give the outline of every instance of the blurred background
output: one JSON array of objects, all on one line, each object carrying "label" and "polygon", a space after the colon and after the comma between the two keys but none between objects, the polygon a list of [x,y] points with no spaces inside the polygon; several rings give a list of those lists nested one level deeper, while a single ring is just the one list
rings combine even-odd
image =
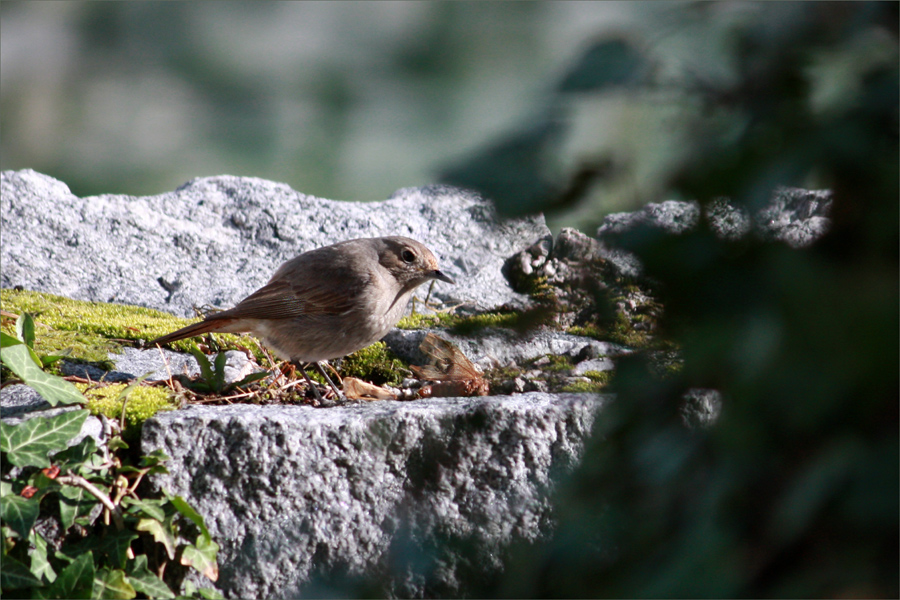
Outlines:
[{"label": "blurred background", "polygon": [[78,196],[103,193],[154,194],[169,191],[195,177],[227,174],[258,177],[284,182],[302,192],[335,200],[380,200],[402,187],[434,183],[438,167],[480,146],[524,116],[598,32],[625,26],[645,10],[622,3],[566,2],[1,2],[0,73],[0,168],[32,168],[65,181]]}]

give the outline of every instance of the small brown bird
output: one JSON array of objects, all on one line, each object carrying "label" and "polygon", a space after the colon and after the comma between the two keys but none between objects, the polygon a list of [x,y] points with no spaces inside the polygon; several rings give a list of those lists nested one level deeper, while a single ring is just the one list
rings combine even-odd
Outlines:
[{"label": "small brown bird", "polygon": [[297,366],[318,397],[318,392],[300,363],[313,363],[340,397],[337,389],[322,369],[321,362],[347,355],[380,340],[399,322],[416,287],[436,278],[452,284],[453,280],[439,270],[437,260],[429,249],[419,242],[405,237],[390,237],[353,239],[303,253],[281,265],[267,284],[230,309],[208,315],[204,320],[153,340],[149,344],[164,344],[209,332],[238,333],[249,332],[259,338],[281,358],[292,362]]}]

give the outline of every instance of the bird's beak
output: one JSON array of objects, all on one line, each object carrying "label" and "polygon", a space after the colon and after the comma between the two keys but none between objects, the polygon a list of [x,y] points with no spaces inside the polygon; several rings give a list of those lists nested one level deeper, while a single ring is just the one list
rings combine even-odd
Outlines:
[{"label": "bird's beak", "polygon": [[455,281],[439,270],[436,269],[430,272],[429,276],[434,279],[437,279],[451,284],[455,284]]}]

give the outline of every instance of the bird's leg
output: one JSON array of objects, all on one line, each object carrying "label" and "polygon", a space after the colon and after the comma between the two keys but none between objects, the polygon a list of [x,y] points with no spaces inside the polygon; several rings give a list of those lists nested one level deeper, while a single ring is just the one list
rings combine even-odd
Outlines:
[{"label": "bird's leg", "polygon": [[319,372],[325,379],[335,393],[338,399],[342,399],[343,395],[328,375],[322,366],[322,362],[315,362],[313,363]]},{"label": "bird's leg", "polygon": [[307,383],[309,388],[311,388],[318,402],[321,403],[323,399],[315,384],[308,375],[300,363],[292,361],[291,364],[302,374],[305,379]]}]

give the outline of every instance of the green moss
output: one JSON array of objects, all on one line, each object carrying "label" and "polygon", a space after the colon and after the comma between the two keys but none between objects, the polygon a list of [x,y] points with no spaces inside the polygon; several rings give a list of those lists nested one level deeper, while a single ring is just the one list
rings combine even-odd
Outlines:
[{"label": "green moss", "polygon": [[584,376],[591,380],[592,382],[599,383],[603,385],[607,385],[612,379],[612,375],[610,371],[588,371],[584,373]]},{"label": "green moss", "polygon": [[559,390],[560,392],[579,393],[600,393],[606,386],[606,384],[592,381],[577,381],[566,385]]},{"label": "green moss", "polygon": [[572,366],[573,366],[571,361],[568,357],[560,355],[546,355],[549,360],[549,364],[542,365],[540,368],[544,371],[549,372],[562,372],[571,370]]},{"label": "green moss", "polygon": [[[644,348],[651,344],[654,338],[646,332],[636,330],[633,323],[623,314],[617,313],[614,320],[609,327],[604,327],[594,324],[583,326],[573,326],[566,329],[567,333],[589,337],[604,341],[609,341],[633,348]],[[635,319],[639,322],[644,319]]]},{"label": "green moss", "polygon": [[[161,410],[170,410],[178,408],[171,394],[167,389],[160,387],[136,386],[129,394],[125,412],[126,423],[132,427],[137,427]],[[123,383],[110,385],[102,387],[92,387],[87,384],[75,384],[78,389],[83,392],[87,400],[85,407],[94,415],[102,415],[115,420],[121,417],[124,400],[117,397],[127,385]]]},{"label": "green moss", "polygon": [[452,326],[456,321],[457,317],[448,313],[433,313],[427,314],[417,313],[413,313],[404,317],[398,322],[397,327],[401,329],[410,330],[424,329],[440,327],[444,328]]},{"label": "green moss", "polygon": [[413,314],[403,318],[397,326],[402,329],[410,329],[443,328],[455,334],[462,335],[468,335],[475,334],[486,328],[508,328],[515,329],[520,323],[521,313],[513,311],[497,311],[466,315],[443,313],[435,313],[427,315],[419,314]]},{"label": "green moss", "polygon": [[[102,363],[108,360],[108,352],[118,352],[122,341],[150,340],[185,326],[194,321],[176,317],[167,313],[147,308],[111,303],[81,301],[39,292],[2,289],[0,293],[0,306],[6,311],[16,313],[29,312],[34,316],[36,323],[35,351],[39,354],[59,354],[68,350],[71,359]],[[240,337],[223,333],[218,339],[229,346],[235,345]],[[192,340],[183,340],[170,345],[186,352]],[[14,320],[4,320],[3,331],[14,334],[15,327]]]},{"label": "green moss", "polygon": [[377,342],[344,358],[340,366],[341,377],[355,377],[372,383],[376,385],[387,385],[398,386],[409,371],[408,366],[389,351],[384,342]]},{"label": "green moss", "polygon": [[583,336],[605,341],[608,339],[604,330],[595,325],[589,325],[585,326],[573,326],[566,329],[566,333],[573,335]]},{"label": "green moss", "polygon": [[611,372],[605,371],[588,371],[583,375],[591,381],[578,381],[569,383],[562,387],[560,391],[567,392],[590,392],[594,393],[599,392],[605,388],[610,382],[612,378]]},{"label": "green moss", "polygon": [[554,286],[550,284],[547,277],[543,275],[538,276],[532,275],[533,276],[524,277],[520,280],[517,289],[520,293],[524,293],[536,299],[548,298],[556,295],[556,290]]},{"label": "green moss", "polygon": [[491,312],[465,316],[460,318],[458,322],[449,328],[449,332],[460,335],[468,335],[475,334],[484,329],[489,328],[505,328],[516,329],[519,325],[521,314],[514,312]]}]

